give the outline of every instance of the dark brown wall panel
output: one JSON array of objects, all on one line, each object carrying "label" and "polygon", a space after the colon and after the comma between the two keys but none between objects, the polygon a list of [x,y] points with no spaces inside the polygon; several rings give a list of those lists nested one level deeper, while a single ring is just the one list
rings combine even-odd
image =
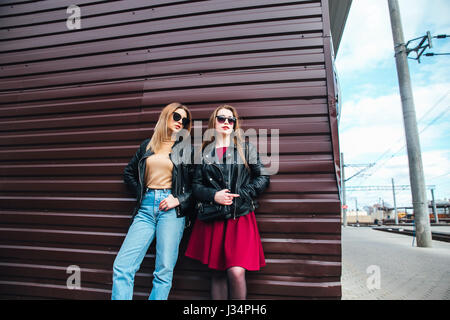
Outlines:
[{"label": "dark brown wall panel", "polygon": [[[190,107],[195,120],[201,120],[204,130],[211,111],[224,101],[235,106],[243,119],[243,129],[278,129],[280,134],[278,173],[272,177],[270,187],[260,199],[261,206],[256,212],[267,264],[261,271],[248,273],[248,298],[253,299],[340,299],[341,252],[338,143],[334,99],[334,86],[327,1],[220,0],[200,1],[78,1],[82,15],[82,30],[70,31],[66,27],[68,1],[42,1],[38,7],[34,3],[6,0],[0,6],[0,298],[79,299],[109,299],[111,290],[112,264],[127,231],[134,200],[127,192],[122,180],[123,170],[141,141],[150,136],[163,106],[173,101],[181,101]],[[206,267],[183,256],[189,236],[189,229],[183,238],[170,299],[209,299],[209,272]],[[151,286],[155,249],[152,245],[136,277],[135,298],[147,299]],[[66,285],[69,265],[78,265],[82,272],[82,290],[69,290]]]}]

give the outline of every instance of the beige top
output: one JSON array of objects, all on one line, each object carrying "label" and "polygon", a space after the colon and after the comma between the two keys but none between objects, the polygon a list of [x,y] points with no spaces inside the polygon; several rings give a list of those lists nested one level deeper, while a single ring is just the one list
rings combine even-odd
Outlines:
[{"label": "beige top", "polygon": [[162,142],[161,149],[146,159],[146,166],[145,179],[147,187],[153,189],[164,189],[171,188],[172,184],[172,176],[173,164],[169,157],[172,147],[174,143],[173,141]]}]

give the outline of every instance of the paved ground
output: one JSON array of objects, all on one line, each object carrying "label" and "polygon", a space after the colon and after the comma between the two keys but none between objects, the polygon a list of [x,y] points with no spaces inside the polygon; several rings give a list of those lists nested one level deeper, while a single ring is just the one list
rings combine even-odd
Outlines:
[{"label": "paved ground", "polygon": [[349,300],[359,299],[364,300],[426,300],[430,299],[445,300],[450,300],[450,243],[437,241],[433,241],[433,248],[420,248],[412,246],[413,236],[395,234],[387,232],[373,230],[369,227],[352,227],[348,226],[342,229],[342,300]]}]

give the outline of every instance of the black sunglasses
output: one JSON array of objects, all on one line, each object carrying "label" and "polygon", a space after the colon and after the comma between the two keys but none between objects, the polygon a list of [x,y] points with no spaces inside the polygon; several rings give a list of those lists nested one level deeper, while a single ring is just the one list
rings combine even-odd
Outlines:
[{"label": "black sunglasses", "polygon": [[234,117],[217,116],[216,116],[217,119],[220,124],[226,123],[224,122],[227,120],[229,121],[227,122],[231,125],[234,125],[236,121],[236,118]]},{"label": "black sunglasses", "polygon": [[185,127],[189,124],[190,120],[190,119],[186,117],[181,117],[183,116],[176,112],[174,112],[173,115],[173,120],[177,122],[181,119],[182,119],[182,126]]}]

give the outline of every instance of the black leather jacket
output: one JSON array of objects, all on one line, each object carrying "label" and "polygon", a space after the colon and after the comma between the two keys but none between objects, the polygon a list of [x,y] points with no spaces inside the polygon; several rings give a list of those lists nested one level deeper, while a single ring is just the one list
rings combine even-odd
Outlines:
[{"label": "black leather jacket", "polygon": [[[190,144],[184,144],[180,139],[173,144],[172,151],[169,156],[173,163],[172,180],[171,192],[173,196],[179,200],[180,205],[175,208],[178,217],[188,217],[186,225],[190,224],[190,218],[193,213],[192,181],[193,171],[193,158],[194,151]],[[145,151],[150,139],[146,139],[141,144],[139,148],[124,170],[124,181],[129,189],[137,199],[137,203],[132,215],[133,219],[140,207],[146,188],[144,179],[146,166],[146,158],[153,154],[152,150]]]},{"label": "black leather jacket", "polygon": [[[194,197],[198,206],[213,206],[220,210],[226,210],[227,214],[226,218],[234,218],[245,215],[259,207],[256,198],[270,185],[270,176],[263,174],[263,166],[261,162],[255,146],[247,142],[243,148],[249,168],[245,167],[238,153],[236,146],[232,145],[228,147],[221,162],[216,155],[215,144],[213,141],[211,144],[207,145],[203,151],[203,160],[201,164],[195,165],[192,188]],[[224,206],[219,204],[214,201],[214,196],[216,192],[224,189],[229,189],[231,193],[235,193],[241,196],[234,198],[232,205]]]}]

